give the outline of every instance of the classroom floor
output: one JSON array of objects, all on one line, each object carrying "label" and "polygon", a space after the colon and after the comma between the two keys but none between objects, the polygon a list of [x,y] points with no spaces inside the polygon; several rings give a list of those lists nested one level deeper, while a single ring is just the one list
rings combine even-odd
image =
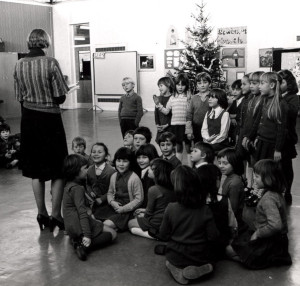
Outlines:
[{"label": "classroom floor", "polygon": [[[134,236],[127,232],[119,234],[117,239],[113,245],[107,247],[91,253],[85,262],[79,260],[73,250],[69,242],[69,238],[61,231],[56,230],[51,234],[48,229],[40,232],[36,219],[37,211],[31,186],[30,179],[22,177],[20,170],[16,169],[9,170],[0,169],[0,178],[0,285],[5,286],[26,285],[39,286],[70,285],[75,286],[80,285],[123,286],[178,285],[171,277],[165,266],[165,260],[163,256],[154,255],[153,248],[158,242]],[[290,267],[269,268],[265,270],[253,271],[245,269],[239,264],[229,261],[222,261],[218,263],[214,275],[203,281],[192,284],[197,285],[207,285],[238,286],[253,285],[292,286],[300,285],[300,215],[300,156],[294,162],[295,178],[292,191],[293,195],[293,204],[288,209],[290,250],[294,264]],[[79,135],[85,137],[89,149],[93,142],[101,141],[107,144],[112,156],[121,144],[121,134],[116,112],[96,112],[80,109],[78,110],[67,110],[62,113],[69,149],[71,145],[72,138]],[[141,125],[149,126],[155,136],[155,129],[153,112],[147,112],[142,119]],[[11,127],[13,133],[19,132],[19,118],[6,120]],[[46,196],[48,209],[51,214],[51,198],[48,190]],[[300,139],[300,127],[298,121],[298,135]],[[297,144],[297,150],[300,154],[300,144]]]}]

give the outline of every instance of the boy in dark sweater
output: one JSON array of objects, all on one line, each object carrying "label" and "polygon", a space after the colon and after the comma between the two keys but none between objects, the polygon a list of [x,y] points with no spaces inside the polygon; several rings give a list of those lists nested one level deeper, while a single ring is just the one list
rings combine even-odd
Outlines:
[{"label": "boy in dark sweater", "polygon": [[127,130],[135,130],[139,125],[141,119],[143,115],[143,111],[142,100],[140,96],[136,93],[134,91],[135,84],[133,80],[129,77],[125,77],[122,82],[122,86],[126,93],[120,99],[118,113],[119,120],[122,134],[123,138]]}]

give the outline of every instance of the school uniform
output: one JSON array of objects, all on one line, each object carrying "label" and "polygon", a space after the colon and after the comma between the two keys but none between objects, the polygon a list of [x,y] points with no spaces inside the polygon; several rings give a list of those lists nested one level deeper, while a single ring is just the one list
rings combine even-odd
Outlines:
[{"label": "school uniform", "polygon": [[167,241],[166,252],[166,259],[173,265],[179,268],[183,268],[191,265],[198,266],[213,262],[213,258],[209,245],[217,240],[219,233],[216,227],[213,215],[207,204],[194,209],[188,208],[177,202],[173,203],[169,203],[165,211],[159,234],[160,239]]},{"label": "school uniform", "polygon": [[[86,194],[92,206],[92,211],[96,219],[102,220],[107,217],[107,213],[110,207],[108,206],[107,199],[107,194],[110,182],[111,176],[117,171],[107,163],[102,163],[99,167],[97,171],[96,165],[92,165],[88,170],[87,175],[87,189]],[[100,198],[102,202],[101,205],[97,204],[96,198]],[[102,172],[97,176],[96,172]]]},{"label": "school uniform", "polygon": [[[155,140],[157,144],[158,142],[158,140],[161,134],[165,132],[170,131],[171,133],[171,122],[172,112],[170,112],[167,114],[165,114],[159,111],[158,107],[155,107],[154,115],[155,119],[155,124],[158,125],[169,125],[161,132],[157,131],[156,139]],[[159,103],[165,108],[171,96],[167,97],[163,96],[159,96],[158,99]]]},{"label": "school uniform", "polygon": [[254,156],[255,161],[258,161],[262,159],[274,159],[274,154],[275,150],[281,152],[283,158],[285,156],[285,152],[284,148],[287,131],[286,132],[287,124],[287,106],[286,102],[282,100],[280,101],[281,117],[280,121],[274,120],[268,118],[268,109],[274,97],[269,97],[264,99],[263,105],[252,127],[251,131],[249,135],[250,140],[252,141],[256,138],[258,139]]},{"label": "school uniform", "polygon": [[144,197],[143,204],[142,202],[141,208],[146,208],[148,199],[148,191],[150,187],[154,186],[154,180],[148,176],[149,171],[150,167],[149,165],[148,167],[142,170],[141,171],[141,179],[143,187]]},{"label": "school uniform", "polygon": [[148,191],[148,196],[147,201],[148,201],[144,217],[137,217],[138,224],[143,231],[147,231],[151,228],[156,230],[158,232],[162,221],[165,210],[168,204],[171,202],[177,201],[176,200],[174,191],[158,185],[153,185]]},{"label": "school uniform", "polygon": [[170,162],[174,170],[177,166],[183,165],[182,164],[182,162],[177,158],[175,154],[170,155],[172,156],[166,157],[162,155],[159,157],[161,158],[168,161],[169,162]]},{"label": "school uniform", "polygon": [[123,213],[116,213],[111,206],[111,212],[106,219],[110,220],[116,225],[119,230],[123,231],[128,229],[128,221],[133,218],[133,214],[134,210],[138,208],[142,203],[144,198],[143,189],[142,183],[140,179],[133,171],[127,171],[121,175],[119,172],[114,173],[111,177],[109,188],[107,195],[107,201],[110,206],[112,201],[116,201],[120,203],[124,208]]},{"label": "school uniform", "polygon": [[[210,144],[216,152],[221,150],[229,146],[228,136],[228,132],[230,127],[230,122],[229,113],[219,106],[217,108],[213,109],[209,112],[206,113],[204,121],[203,120],[202,133],[203,141]],[[207,141],[208,138],[214,134],[218,135],[215,139],[210,142]]]}]

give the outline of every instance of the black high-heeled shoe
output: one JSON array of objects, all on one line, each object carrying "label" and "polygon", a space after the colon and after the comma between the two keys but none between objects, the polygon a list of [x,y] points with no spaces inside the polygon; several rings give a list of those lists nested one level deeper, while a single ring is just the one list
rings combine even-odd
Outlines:
[{"label": "black high-heeled shoe", "polygon": [[49,220],[49,224],[50,232],[53,232],[55,227],[57,227],[55,226],[59,227],[60,230],[65,230],[64,222],[62,222],[51,216],[50,216]]},{"label": "black high-heeled shoe", "polygon": [[49,227],[49,216],[45,216],[41,214],[38,214],[37,216],[37,220],[41,231],[42,231],[47,227]]}]

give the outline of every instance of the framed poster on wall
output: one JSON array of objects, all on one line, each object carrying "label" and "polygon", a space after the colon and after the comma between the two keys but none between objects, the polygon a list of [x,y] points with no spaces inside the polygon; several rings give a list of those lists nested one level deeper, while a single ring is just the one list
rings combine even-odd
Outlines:
[{"label": "framed poster on wall", "polygon": [[245,66],[245,48],[224,48],[221,50],[221,54],[222,68],[244,68]]},{"label": "framed poster on wall", "polygon": [[139,55],[138,54],[139,71],[155,71],[155,58],[153,54],[143,54]]},{"label": "framed poster on wall", "polygon": [[168,49],[170,50],[165,50],[165,69],[173,69],[179,67],[181,54],[183,50],[184,49]]}]

